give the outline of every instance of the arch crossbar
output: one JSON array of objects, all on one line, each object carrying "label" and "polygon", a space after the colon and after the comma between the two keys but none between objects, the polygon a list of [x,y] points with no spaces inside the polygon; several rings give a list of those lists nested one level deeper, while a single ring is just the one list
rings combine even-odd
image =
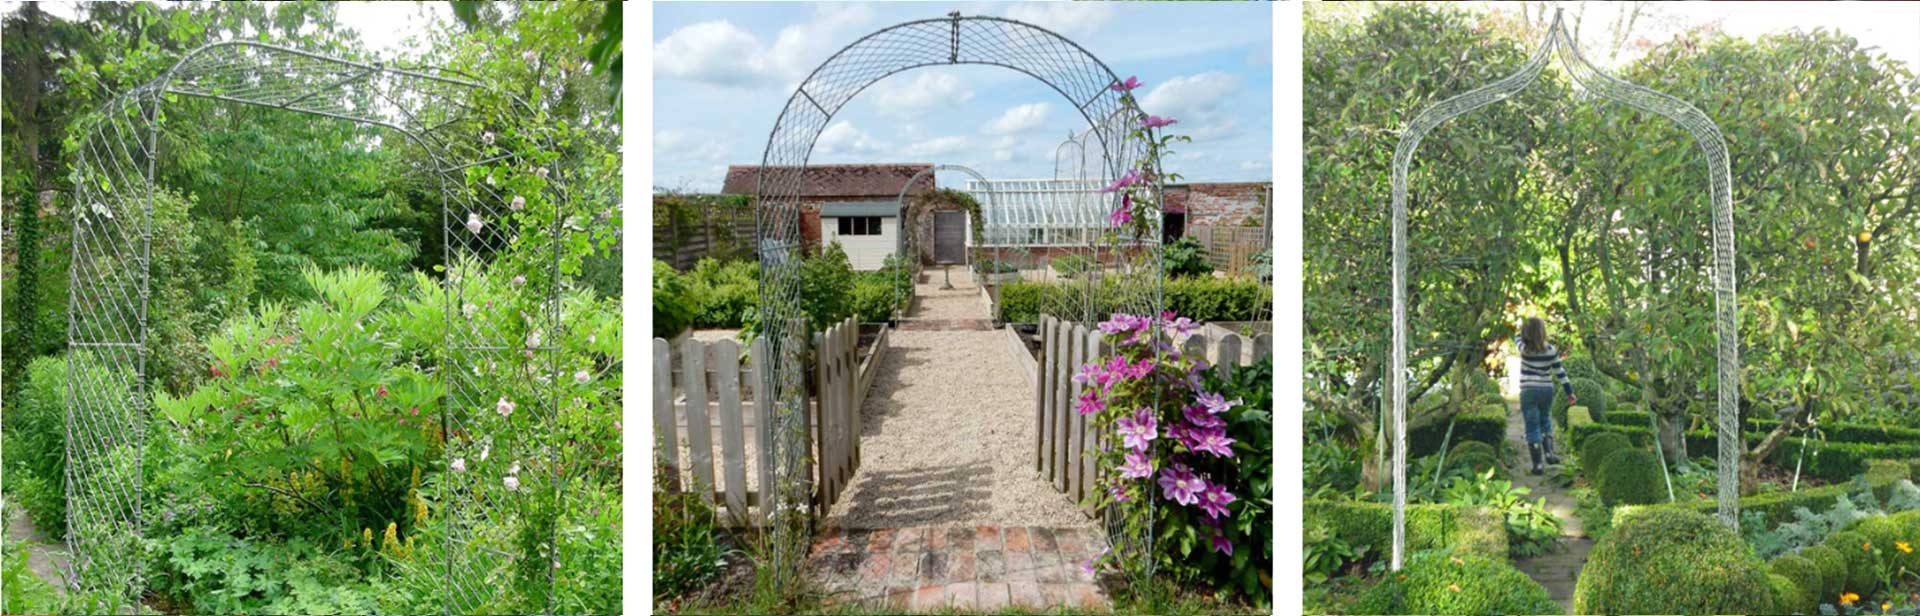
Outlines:
[{"label": "arch crossbar", "polygon": [[1718,517],[1731,527],[1738,528],[1739,465],[1743,446],[1738,419],[1739,378],[1738,325],[1734,268],[1735,243],[1732,218],[1730,164],[1724,139],[1716,124],[1701,111],[1681,99],[1616,78],[1591,64],[1581,55],[1576,38],[1570,32],[1558,11],[1544,40],[1518,72],[1481,87],[1439,102],[1421,111],[1403,132],[1394,152],[1392,184],[1392,299],[1391,400],[1394,431],[1392,569],[1399,570],[1405,553],[1407,358],[1407,171],[1423,138],[1435,128],[1456,117],[1505,100],[1534,82],[1551,59],[1557,58],[1574,83],[1599,96],[1671,120],[1690,132],[1705,158],[1707,182],[1712,204],[1713,275],[1717,347]]},{"label": "arch crossbar", "polygon": [[[946,17],[905,22],[873,32],[833,54],[797,87],[773,127],[758,175],[756,211],[758,250],[762,262],[759,328],[774,368],[766,371],[762,386],[775,402],[775,474],[781,485],[775,492],[777,510],[796,517],[807,510],[805,336],[798,272],[807,236],[801,201],[801,179],[817,139],[843,107],[871,85],[890,76],[918,68],[957,65],[995,66],[1027,74],[1056,91],[1095,129],[1105,173],[1116,178],[1146,155],[1146,145],[1122,127],[1099,120],[1119,116],[1133,121],[1143,114],[1119,92],[1109,87],[1120,79],[1101,61],[1074,42],[1046,29],[1010,19],[952,13]],[[1143,253],[1143,267],[1154,268],[1152,289],[1108,302],[1115,309],[1147,314],[1159,313],[1158,244]],[[776,571],[793,568],[805,554],[785,549],[774,554]],[[774,528],[780,545],[793,546],[789,533],[803,524],[781,523]],[[1093,323],[1092,311],[1061,317]],[[1118,203],[1117,192],[1108,207]]]},{"label": "arch crossbar", "polygon": [[[436,435],[444,442],[444,469],[463,458],[468,471],[444,473],[431,490],[433,530],[445,538],[438,569],[444,613],[471,613],[499,609],[501,575],[516,559],[554,560],[546,573],[546,606],[551,606],[557,515],[527,536],[545,537],[537,549],[496,529],[526,522],[522,515],[541,498],[559,512],[563,462],[556,447],[529,438],[493,438],[505,429],[494,412],[497,397],[512,396],[525,422],[551,422],[559,412],[560,256],[565,229],[558,211],[535,217],[542,201],[557,209],[566,170],[555,168],[537,128],[522,134],[493,133],[514,120],[538,115],[523,100],[456,71],[350,60],[254,41],[227,41],[195,48],[154,79],[120,94],[83,122],[73,178],[75,196],[68,332],[67,473],[68,543],[74,557],[68,585],[81,592],[120,598],[130,610],[146,577],[137,547],[150,510],[148,476],[142,468],[150,400],[147,371],[151,249],[155,195],[178,198],[157,182],[162,146],[172,129],[195,130],[167,124],[165,109],[195,99],[217,103],[208,113],[231,113],[240,108],[271,109],[382,129],[362,137],[371,148],[382,132],[402,138],[391,146],[418,148],[409,171],[439,184],[443,213],[446,330],[438,369],[445,388]],[[486,265],[511,261],[525,282],[504,293],[482,273]],[[502,184],[508,175],[536,170],[543,188],[518,196]],[[515,298],[481,311],[470,303],[481,293]],[[523,487],[502,492],[498,487],[509,474]],[[502,393],[502,379],[520,389]]]}]

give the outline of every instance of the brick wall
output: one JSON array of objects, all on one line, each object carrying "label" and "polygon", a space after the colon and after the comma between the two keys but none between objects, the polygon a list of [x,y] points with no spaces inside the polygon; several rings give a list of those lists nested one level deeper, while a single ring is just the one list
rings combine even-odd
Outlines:
[{"label": "brick wall", "polygon": [[1188,228],[1212,226],[1266,226],[1267,214],[1262,198],[1268,195],[1270,184],[1262,182],[1238,182],[1234,183],[1197,183],[1166,186],[1166,210],[1173,212],[1184,211],[1187,215]]}]

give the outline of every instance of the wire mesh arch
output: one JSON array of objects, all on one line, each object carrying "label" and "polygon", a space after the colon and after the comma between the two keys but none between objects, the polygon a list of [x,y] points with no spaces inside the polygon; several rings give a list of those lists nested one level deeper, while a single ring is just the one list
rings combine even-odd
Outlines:
[{"label": "wire mesh arch", "polygon": [[[781,483],[774,500],[785,521],[776,525],[775,571],[793,570],[802,558],[792,534],[804,528],[807,505],[805,330],[798,275],[806,241],[800,195],[801,178],[816,141],[831,119],[853,98],[879,80],[918,68],[966,64],[1002,67],[1029,75],[1067,99],[1096,131],[1103,173],[1116,178],[1147,155],[1147,145],[1109,119],[1118,117],[1130,122],[1145,116],[1112,86],[1120,80],[1104,63],[1073,41],[1033,24],[998,17],[963,16],[956,12],[942,18],[908,21],[870,33],[830,56],[795,89],[769,135],[756,185],[756,217],[761,267],[760,334],[772,359],[761,386],[776,402],[775,475]],[[1157,239],[1127,254],[1132,260],[1115,264],[1123,273],[1148,279],[1148,283],[1100,290],[1099,308],[1157,315],[1162,305]],[[1096,318],[1095,302],[1087,301],[1075,313],[1059,312],[1059,317],[1092,325]],[[1097,259],[1100,255],[1097,242],[1089,241],[1078,249]],[[1117,549],[1126,544],[1110,523],[1108,532]],[[1109,211],[1118,203],[1118,193],[1110,195]],[[1090,298],[1096,291],[1091,285],[1085,291]]]},{"label": "wire mesh arch", "polygon": [[[566,463],[553,443],[493,439],[495,397],[513,396],[531,423],[551,422],[559,410],[558,343],[562,329],[560,251],[567,228],[557,206],[569,171],[559,167],[541,126],[505,128],[539,116],[527,102],[453,70],[350,60],[252,41],[227,41],[195,48],[154,79],[118,95],[84,122],[72,178],[76,196],[69,298],[67,437],[68,542],[73,558],[69,587],[134,605],[147,575],[134,547],[146,528],[149,486],[142,468],[150,401],[146,363],[154,200],[169,190],[157,181],[169,108],[195,99],[223,109],[264,108],[379,129],[425,157],[409,162],[439,188],[446,277],[442,285],[446,323],[434,378],[444,386],[435,434],[449,472],[420,491],[434,502],[433,530],[444,538],[441,562],[430,563],[443,581],[438,599],[445,614],[489,611],[502,599],[501,571],[514,561],[548,561],[542,610],[552,609],[557,516],[529,523],[516,512],[542,498],[557,513]],[[511,263],[520,276],[508,292],[481,273],[493,263]],[[513,523],[527,524],[538,541],[519,541],[496,528]],[[513,299],[482,312],[468,301],[484,292]],[[538,189],[509,188],[504,180],[514,174],[536,174]],[[481,491],[480,482],[506,478],[526,487]],[[520,383],[503,396],[498,381]],[[369,134],[366,144],[383,144],[383,136]],[[475,460],[470,473],[454,460]]]},{"label": "wire mesh arch", "polygon": [[[908,203],[909,192],[925,177],[932,176],[940,171],[959,171],[979,181],[985,177],[970,167],[954,164],[939,164],[920,171],[904,184],[896,201],[900,214],[900,233],[897,237],[896,266],[902,268],[899,273],[916,282],[922,269],[922,247],[919,242],[921,232],[920,217],[926,213],[927,203],[923,200]],[[912,293],[908,288],[896,287],[895,313],[903,317],[909,303],[905,293]],[[968,212],[969,224],[977,213]],[[973,238],[972,242],[979,242],[978,238]],[[993,202],[989,194],[988,203]]]},{"label": "wire mesh arch", "polygon": [[1415,152],[1427,133],[1455,117],[1508,99],[1534,82],[1551,59],[1557,58],[1575,84],[1598,96],[1669,119],[1689,131],[1705,158],[1712,217],[1713,273],[1717,350],[1718,518],[1738,530],[1739,464],[1743,445],[1738,418],[1739,374],[1738,334],[1730,166],[1725,140],[1716,124],[1701,111],[1681,99],[1619,79],[1593,65],[1581,55],[1578,43],[1557,11],[1544,40],[1518,72],[1487,85],[1430,105],[1413,119],[1397,143],[1393,160],[1392,197],[1392,342],[1390,363],[1392,420],[1394,425],[1392,570],[1400,569],[1405,551],[1407,358],[1407,175]]}]

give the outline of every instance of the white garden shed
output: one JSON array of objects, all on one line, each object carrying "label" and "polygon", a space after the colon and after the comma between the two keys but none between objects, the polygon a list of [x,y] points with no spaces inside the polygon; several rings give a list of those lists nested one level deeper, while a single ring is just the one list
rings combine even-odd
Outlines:
[{"label": "white garden shed", "polygon": [[846,252],[853,268],[858,271],[882,270],[888,257],[894,254],[898,246],[900,230],[899,204],[892,201],[861,201],[857,202],[826,202],[821,205],[821,240],[823,249],[837,241]]}]

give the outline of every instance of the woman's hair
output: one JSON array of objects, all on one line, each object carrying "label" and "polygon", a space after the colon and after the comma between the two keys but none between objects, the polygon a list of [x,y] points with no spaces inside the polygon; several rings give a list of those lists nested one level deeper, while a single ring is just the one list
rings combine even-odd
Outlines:
[{"label": "woman's hair", "polygon": [[1530,354],[1537,354],[1547,350],[1546,327],[1545,321],[1537,317],[1531,317],[1526,320],[1521,328],[1522,352]]}]

